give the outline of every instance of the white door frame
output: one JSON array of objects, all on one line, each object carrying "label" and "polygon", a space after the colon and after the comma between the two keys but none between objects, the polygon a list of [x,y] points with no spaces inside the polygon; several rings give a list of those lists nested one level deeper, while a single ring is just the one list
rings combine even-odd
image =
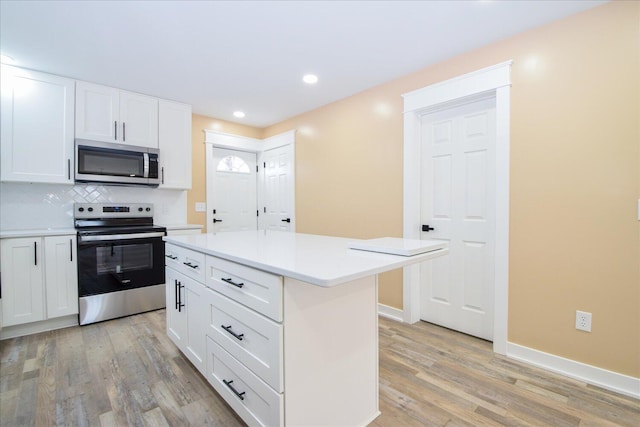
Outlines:
[{"label": "white door frame", "polygon": [[[421,195],[421,152],[420,141],[421,117],[426,114],[449,108],[454,105],[474,100],[479,97],[494,96],[496,100],[496,175],[495,183],[496,209],[495,219],[496,223],[494,316],[494,331],[493,348],[494,352],[505,355],[507,348],[508,294],[509,234],[510,114],[510,73],[512,61],[510,60],[402,95],[404,99],[404,188],[403,233],[405,238],[420,239],[421,211],[420,203]],[[403,320],[411,324],[420,320],[420,272],[419,263],[403,268]]]},{"label": "white door frame", "polygon": [[[291,232],[295,232],[296,221],[295,208],[295,130],[284,132],[262,140],[253,138],[230,134],[212,130],[204,130],[205,135],[206,155],[206,169],[207,183],[210,182],[210,175],[214,166],[211,164],[213,148],[221,148],[256,153],[258,165],[263,164],[263,152],[273,149],[285,146],[290,146],[292,151],[293,165],[291,172],[293,187],[292,193],[290,198],[291,204]],[[264,200],[264,174],[258,174],[257,189],[257,205],[262,206],[262,200]],[[263,229],[263,215],[259,215],[258,220],[258,229]],[[209,190],[207,190],[207,204],[209,204]],[[207,218],[209,218],[209,207],[207,205]]]}]

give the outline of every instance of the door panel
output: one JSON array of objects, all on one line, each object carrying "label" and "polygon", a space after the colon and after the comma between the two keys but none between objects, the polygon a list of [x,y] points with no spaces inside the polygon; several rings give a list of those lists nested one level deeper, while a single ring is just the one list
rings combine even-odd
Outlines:
[{"label": "door panel", "polygon": [[421,266],[421,319],[489,340],[493,339],[493,278],[495,214],[495,197],[493,193],[495,169],[495,99],[487,99],[422,116],[422,223],[433,227],[434,231],[422,232],[421,237],[425,239],[434,238],[448,240],[450,247],[450,256],[438,258]]},{"label": "door panel", "polygon": [[292,231],[293,221],[293,155],[291,146],[285,146],[264,152],[264,207],[263,212],[266,217],[263,225],[265,229],[288,231]]},{"label": "door panel", "polygon": [[214,232],[250,230],[257,230],[257,207],[256,190],[257,184],[256,161],[256,154],[231,150],[214,148],[212,152],[213,160],[213,172],[211,176],[211,181],[207,184],[212,186],[210,194],[212,202],[209,207],[207,232]]}]

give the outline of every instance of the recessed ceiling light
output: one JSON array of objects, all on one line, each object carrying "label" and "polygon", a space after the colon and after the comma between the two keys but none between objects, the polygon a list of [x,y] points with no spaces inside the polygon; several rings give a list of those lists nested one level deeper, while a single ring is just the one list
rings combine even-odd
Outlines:
[{"label": "recessed ceiling light", "polygon": [[236,111],[233,113],[234,117],[239,118],[243,118],[245,117],[245,113],[241,111]]},{"label": "recessed ceiling light", "polygon": [[318,82],[318,78],[316,75],[312,74],[307,74],[303,76],[303,81],[308,84],[314,84]]}]

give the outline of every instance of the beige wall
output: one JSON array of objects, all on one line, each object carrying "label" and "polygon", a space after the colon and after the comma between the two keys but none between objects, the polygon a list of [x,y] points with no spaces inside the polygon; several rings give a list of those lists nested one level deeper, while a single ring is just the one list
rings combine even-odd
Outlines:
[{"label": "beige wall", "polygon": [[213,130],[221,132],[255,138],[262,138],[262,130],[255,128],[212,118],[200,115],[194,114],[192,116],[192,189],[187,192],[187,220],[189,224],[199,224],[203,226],[203,232],[206,232],[206,212],[195,212],[195,202],[206,202],[206,172],[205,137],[204,130]]},{"label": "beige wall", "polygon": [[[640,195],[640,41],[640,2],[613,2],[457,57],[265,129],[264,137],[296,128],[296,208],[298,231],[361,238],[402,235],[402,94],[468,72],[513,58],[512,80],[509,317],[509,341],[632,376],[640,377],[640,227],[635,206]],[[401,272],[393,272],[380,279],[380,302],[402,308]],[[573,328],[576,309],[593,312],[593,333],[578,332]]]}]

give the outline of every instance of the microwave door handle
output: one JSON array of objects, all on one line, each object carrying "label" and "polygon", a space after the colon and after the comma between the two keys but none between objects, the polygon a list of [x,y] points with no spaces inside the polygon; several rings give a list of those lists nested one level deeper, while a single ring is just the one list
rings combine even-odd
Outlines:
[{"label": "microwave door handle", "polygon": [[149,154],[147,153],[143,153],[144,161],[144,169],[143,176],[144,178],[148,178],[149,176],[149,167],[150,169],[149,160]]}]

